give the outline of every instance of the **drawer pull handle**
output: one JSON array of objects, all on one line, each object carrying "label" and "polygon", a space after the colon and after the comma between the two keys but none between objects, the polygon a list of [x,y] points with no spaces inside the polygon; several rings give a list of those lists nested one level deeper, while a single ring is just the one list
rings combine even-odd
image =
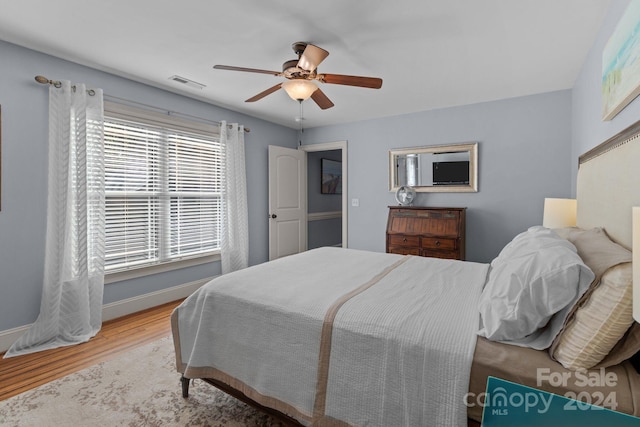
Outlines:
[{"label": "drawer pull handle", "polygon": [[403,239],[403,242],[407,242],[407,238],[405,236]]},{"label": "drawer pull handle", "polygon": [[440,241],[436,241],[435,244],[436,246],[440,246],[441,242]]}]

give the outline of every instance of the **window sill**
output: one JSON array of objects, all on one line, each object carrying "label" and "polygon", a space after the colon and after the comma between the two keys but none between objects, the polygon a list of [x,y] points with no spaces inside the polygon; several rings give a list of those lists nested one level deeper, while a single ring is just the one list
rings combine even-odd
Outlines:
[{"label": "window sill", "polygon": [[191,258],[161,263],[155,265],[142,267],[128,270],[109,273],[105,274],[104,284],[106,284],[118,282],[146,276],[161,273],[194,266],[219,261],[221,258],[219,253],[202,257]]}]

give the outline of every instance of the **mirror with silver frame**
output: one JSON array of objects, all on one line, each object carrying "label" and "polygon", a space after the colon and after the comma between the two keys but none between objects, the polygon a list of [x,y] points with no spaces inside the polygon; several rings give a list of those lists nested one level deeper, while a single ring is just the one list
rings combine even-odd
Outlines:
[{"label": "mirror with silver frame", "polygon": [[477,161],[478,142],[468,143],[395,149],[389,150],[389,191],[395,191],[402,186],[411,186],[418,192],[478,192],[477,173],[478,168]]}]

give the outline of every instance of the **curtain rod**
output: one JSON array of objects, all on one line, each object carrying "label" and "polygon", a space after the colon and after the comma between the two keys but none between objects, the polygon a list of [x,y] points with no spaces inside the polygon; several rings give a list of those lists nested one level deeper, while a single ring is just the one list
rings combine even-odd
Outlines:
[{"label": "curtain rod", "polygon": [[[137,105],[142,106],[149,108],[166,112],[170,115],[172,114],[195,119],[202,121],[213,123],[218,125],[222,123],[221,122],[201,117],[173,111],[150,105],[127,99],[105,94],[104,96],[111,99],[118,100]],[[40,75],[35,76],[36,81],[41,84],[47,84],[52,85],[57,88],[60,88],[62,84],[60,81],[52,80]],[[251,132],[249,128],[245,127],[244,130],[247,133]]]}]

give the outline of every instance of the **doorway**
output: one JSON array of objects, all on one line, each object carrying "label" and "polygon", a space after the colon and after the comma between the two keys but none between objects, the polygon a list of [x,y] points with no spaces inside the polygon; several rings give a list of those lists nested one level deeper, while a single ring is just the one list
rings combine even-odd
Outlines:
[{"label": "doorway", "polygon": [[[307,201],[308,210],[307,223],[308,249],[324,246],[348,247],[347,216],[347,140],[329,143],[314,144],[298,147],[307,153],[307,178],[308,182]],[[340,175],[340,186],[333,185],[331,179],[335,177],[337,171]],[[323,171],[325,181],[323,186]]]}]

